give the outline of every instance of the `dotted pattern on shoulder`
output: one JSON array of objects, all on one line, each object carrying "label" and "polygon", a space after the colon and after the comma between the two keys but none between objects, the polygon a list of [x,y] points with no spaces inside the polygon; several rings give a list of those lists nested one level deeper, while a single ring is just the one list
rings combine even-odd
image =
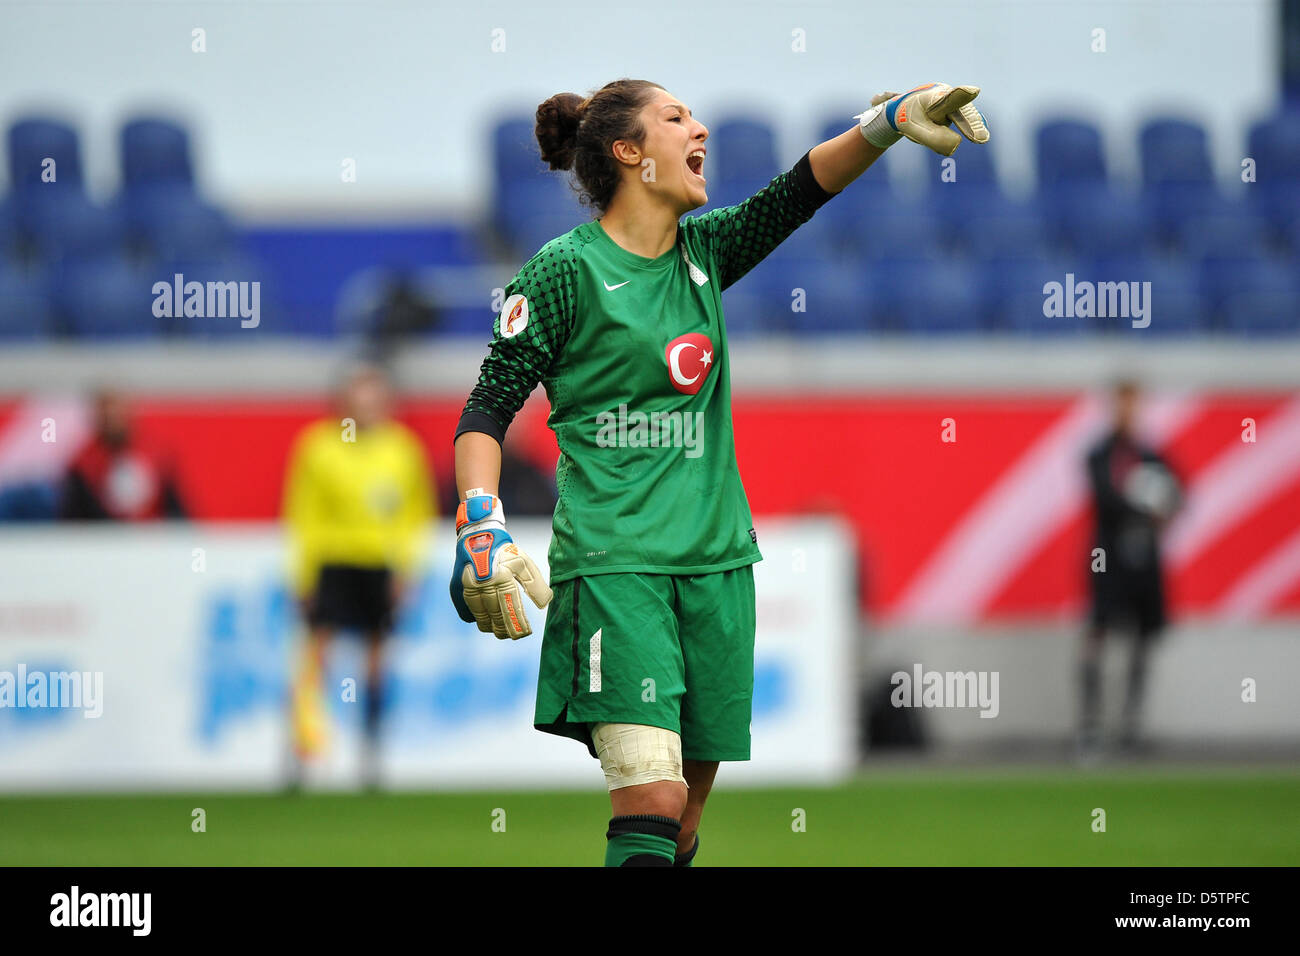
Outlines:
[{"label": "dotted pattern on shoulder", "polygon": [[489,416],[504,432],[525,401],[559,356],[573,328],[576,314],[577,264],[583,248],[591,241],[591,237],[579,235],[580,227],[546,243],[519,271],[505,290],[506,299],[522,293],[528,304],[528,321],[521,331],[511,337],[501,336],[501,313],[494,321],[490,351],[481,365],[479,379],[465,406],[464,413],[477,412]]},{"label": "dotted pattern on shoulder", "polygon": [[776,176],[768,185],[740,203],[683,220],[683,228],[699,237],[717,265],[722,289],[726,289],[758,264],[801,225],[811,219],[817,209],[799,189],[794,170]]}]

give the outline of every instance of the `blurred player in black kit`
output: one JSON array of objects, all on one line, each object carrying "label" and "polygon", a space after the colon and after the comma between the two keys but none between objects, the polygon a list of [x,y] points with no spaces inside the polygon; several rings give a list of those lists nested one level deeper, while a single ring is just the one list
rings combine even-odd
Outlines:
[{"label": "blurred player in black kit", "polygon": [[1078,744],[1081,757],[1095,755],[1101,747],[1101,663],[1105,634],[1121,629],[1133,635],[1120,737],[1124,749],[1136,748],[1149,650],[1167,621],[1159,539],[1161,531],[1183,502],[1180,484],[1164,458],[1138,440],[1135,427],[1140,390],[1136,381],[1124,380],[1115,384],[1113,427],[1087,454],[1086,466],[1095,512],[1095,537],[1089,557],[1092,604],[1082,643],[1080,668],[1081,708]]}]

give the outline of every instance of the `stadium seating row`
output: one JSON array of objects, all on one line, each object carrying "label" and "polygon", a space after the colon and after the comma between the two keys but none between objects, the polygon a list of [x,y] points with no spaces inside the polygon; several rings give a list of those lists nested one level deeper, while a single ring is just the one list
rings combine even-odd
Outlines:
[{"label": "stadium seating row", "polygon": [[[1054,334],[1128,328],[1115,320],[1128,317],[1153,333],[1226,332],[1240,334],[1278,335],[1296,332],[1298,281],[1286,262],[1268,258],[1233,257],[1204,260],[1200,269],[1178,258],[1142,257],[1079,259],[1042,254],[974,260],[894,254],[849,268],[823,257],[783,253],[760,264],[748,278],[723,294],[731,330],[737,335],[783,331],[956,333],[997,331]],[[134,338],[166,335],[219,336],[237,334],[245,327],[234,319],[186,316],[183,310],[155,310],[155,284],[162,281],[171,297],[172,275],[121,257],[79,262],[55,271],[56,280],[11,268],[0,269],[0,302],[9,303],[3,315],[21,317],[19,322],[0,329],[9,338],[36,338],[68,331],[83,338]],[[259,281],[260,328],[270,334],[310,334],[313,330],[305,319],[289,326],[281,288],[254,259],[230,259],[169,263],[187,282]],[[1084,283],[1122,283],[1129,291],[1119,305],[1096,304],[1051,315],[1044,287],[1053,282],[1082,289]],[[445,302],[430,327],[443,333],[488,336],[493,317],[485,295],[481,306]],[[365,325],[344,309],[338,320],[354,333]],[[428,298],[438,305],[438,288]]]},{"label": "stadium seating row", "polygon": [[[778,331],[1015,332],[1071,333],[1117,329],[1115,317],[1070,318],[1045,316],[1044,286],[1049,282],[1150,283],[1151,331],[1279,335],[1300,331],[1295,303],[1300,293],[1300,122],[1272,120],[1255,124],[1247,140],[1246,187],[1224,191],[1211,161],[1204,129],[1182,120],[1151,121],[1138,134],[1142,182],[1132,190],[1109,175],[1100,131],[1074,119],[1046,121],[1036,132],[1037,191],[1028,202],[1006,196],[996,173],[994,148],[961,149],[948,169],[937,156],[925,196],[905,196],[880,162],[727,294],[729,322],[737,334]],[[346,279],[370,269],[440,265],[471,270],[492,261],[472,224],[456,223],[406,234],[357,230],[240,230],[196,188],[189,135],[180,124],[148,116],[125,123],[119,137],[121,189],[111,204],[100,206],[86,194],[77,130],[55,120],[29,117],[10,126],[7,145],[11,192],[0,204],[0,336],[8,338],[223,335],[241,326],[156,314],[154,284],[182,273],[186,281],[257,281],[267,331],[297,335],[354,332],[369,318],[351,314]],[[498,124],[492,142],[494,178],[490,226],[518,263],[584,217],[564,179],[543,170],[533,143],[531,120],[515,119]],[[709,165],[713,208],[741,201],[779,173],[775,130],[760,120],[735,118],[712,129]],[[467,306],[461,298],[445,304],[435,328],[454,334],[485,335],[492,318],[487,304]],[[844,129],[839,119],[824,130],[827,137]]]},{"label": "stadium seating row", "polygon": [[[1142,176],[1137,188],[1117,181],[1108,171],[1101,132],[1078,120],[1048,120],[1036,130],[1037,190],[1029,201],[1014,199],[1003,190],[995,169],[996,146],[964,149],[951,162],[933,155],[924,196],[907,196],[890,177],[888,163],[878,163],[759,266],[751,279],[726,293],[731,327],[739,333],[779,331],[1050,332],[1108,331],[1118,326],[1112,319],[1053,321],[1044,315],[1044,284],[1067,280],[1151,283],[1152,331],[1280,335],[1300,331],[1300,267],[1300,122],[1296,116],[1261,120],[1250,129],[1244,165],[1216,175],[1203,127],[1179,119],[1154,119],[1137,136]],[[531,147],[532,123],[524,118],[501,123],[494,133],[495,225],[523,258],[579,220],[572,190],[542,167]],[[740,202],[779,173],[775,128],[760,119],[734,119],[710,130],[711,209]],[[844,131],[842,118],[825,124],[823,140]],[[1220,181],[1230,175],[1244,179],[1244,188],[1224,189]],[[805,311],[791,310],[795,289],[803,290]]]}]

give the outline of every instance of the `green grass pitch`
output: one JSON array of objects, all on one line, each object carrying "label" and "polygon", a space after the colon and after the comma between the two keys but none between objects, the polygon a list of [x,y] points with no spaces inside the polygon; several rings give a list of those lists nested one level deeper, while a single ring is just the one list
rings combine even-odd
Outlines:
[{"label": "green grass pitch", "polygon": [[[1276,770],[1148,771],[886,771],[868,773],[843,786],[770,789],[727,789],[724,770],[701,827],[701,865],[1300,865],[1300,774]],[[600,865],[609,806],[603,792],[586,792],[493,792],[266,795],[216,793],[198,794],[13,796],[0,798],[0,865]],[[198,806],[206,810],[206,833],[191,832],[191,811]],[[1106,811],[1106,833],[1092,831],[1094,807]],[[494,811],[504,810],[504,832],[493,832]],[[804,810],[805,832],[794,832],[795,810]]]}]

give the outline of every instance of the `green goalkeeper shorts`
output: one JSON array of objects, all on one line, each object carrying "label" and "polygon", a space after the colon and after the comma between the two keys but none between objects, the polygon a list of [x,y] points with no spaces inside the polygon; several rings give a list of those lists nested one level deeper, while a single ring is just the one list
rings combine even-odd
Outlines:
[{"label": "green goalkeeper shorts", "polygon": [[602,722],[641,724],[673,730],[681,735],[683,759],[704,761],[749,760],[751,751],[750,726],[754,680],[755,596],[752,565],[727,571],[696,575],[614,573],[575,578],[555,584],[544,630],[535,715],[536,729],[581,740],[595,757],[590,738],[591,724]]}]

